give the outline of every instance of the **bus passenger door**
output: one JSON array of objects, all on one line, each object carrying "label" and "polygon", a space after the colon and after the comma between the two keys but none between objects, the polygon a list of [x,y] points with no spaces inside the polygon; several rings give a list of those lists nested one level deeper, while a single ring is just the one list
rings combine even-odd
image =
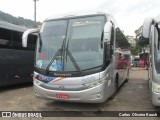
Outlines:
[{"label": "bus passenger door", "polygon": [[114,60],[113,56],[114,46],[114,32],[115,32],[114,28],[114,24],[111,22],[107,22],[112,24],[108,25],[107,24],[105,25],[104,34],[104,58],[105,58],[104,60],[106,69],[105,72],[107,81],[106,88],[106,93],[107,97],[106,95],[107,98],[111,96],[114,92],[114,82],[115,82],[113,78],[114,78]]}]

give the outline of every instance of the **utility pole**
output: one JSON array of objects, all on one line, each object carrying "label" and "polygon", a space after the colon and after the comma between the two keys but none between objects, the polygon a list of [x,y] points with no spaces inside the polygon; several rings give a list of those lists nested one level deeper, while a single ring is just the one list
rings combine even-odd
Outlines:
[{"label": "utility pole", "polygon": [[34,2],[34,17],[35,27],[37,27],[36,22],[36,2],[39,0],[33,0]]}]

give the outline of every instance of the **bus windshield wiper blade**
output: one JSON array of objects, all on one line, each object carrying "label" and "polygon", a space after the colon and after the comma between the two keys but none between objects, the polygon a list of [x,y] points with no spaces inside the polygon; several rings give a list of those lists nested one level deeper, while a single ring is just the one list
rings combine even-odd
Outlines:
[{"label": "bus windshield wiper blade", "polygon": [[70,49],[66,49],[67,53],[71,60],[73,64],[81,76],[84,75],[82,71],[74,58],[69,50]]},{"label": "bus windshield wiper blade", "polygon": [[56,57],[61,55],[62,53],[62,49],[58,49],[58,50],[54,56],[51,60],[46,68],[45,72],[48,73],[50,67],[56,58]]},{"label": "bus windshield wiper blade", "polygon": [[[74,66],[81,76],[84,75],[82,71],[74,58],[68,48],[69,47],[69,43],[70,39],[68,37],[67,48],[64,50],[68,51],[66,53],[68,54]],[[67,60],[67,54],[66,56],[66,62]]]},{"label": "bus windshield wiper blade", "polygon": [[62,53],[64,49],[64,39],[62,43],[61,49],[58,49],[58,50],[49,63],[45,71],[47,74],[48,72],[50,67],[56,58],[57,56],[61,56],[61,63],[62,61],[62,54],[64,53]]},{"label": "bus windshield wiper blade", "polygon": [[[47,74],[48,72],[50,67],[56,58],[56,57],[61,55],[62,58],[62,52],[63,52],[67,51],[66,52],[70,58],[77,71],[78,71],[81,76],[83,75],[83,73],[76,61],[72,55],[68,48],[68,43],[69,44],[68,42],[67,47],[65,50],[64,47],[64,39],[62,44],[61,49],[58,50],[52,59],[49,63],[45,71]],[[64,50],[65,51],[63,51],[63,50]],[[67,56],[67,55],[66,54],[66,56]],[[61,60],[62,62],[62,59]]]}]

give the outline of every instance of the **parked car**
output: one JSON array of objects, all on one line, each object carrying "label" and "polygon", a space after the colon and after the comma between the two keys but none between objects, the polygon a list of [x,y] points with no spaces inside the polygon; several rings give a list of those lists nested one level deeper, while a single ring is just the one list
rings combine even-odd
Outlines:
[{"label": "parked car", "polygon": [[139,57],[134,57],[133,61],[132,62],[133,67],[139,67]]}]

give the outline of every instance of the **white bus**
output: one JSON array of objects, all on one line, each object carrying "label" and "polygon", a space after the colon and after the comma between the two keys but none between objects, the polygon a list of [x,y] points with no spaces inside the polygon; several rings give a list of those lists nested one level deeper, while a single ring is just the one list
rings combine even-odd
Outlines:
[{"label": "white bus", "polygon": [[148,74],[149,80],[149,89],[152,102],[153,105],[156,106],[160,106],[160,21],[156,21],[156,19],[150,18],[146,18],[143,24],[143,31],[142,33],[145,40],[149,40],[149,46],[150,50],[149,55],[149,70]]},{"label": "white bus", "polygon": [[[106,101],[109,97],[113,96],[115,92],[118,88],[127,78],[128,73],[128,69],[127,64],[122,65],[120,68],[116,68],[116,64],[118,60],[114,51],[116,51],[116,48],[120,48],[124,51],[129,49],[129,44],[126,38],[118,27],[114,19],[111,15],[101,12],[92,12],[88,13],[84,12],[85,13],[79,13],[61,16],[51,17],[45,20],[42,25],[40,29],[33,29],[26,31],[23,35],[23,46],[26,47],[27,45],[27,36],[31,33],[38,33],[38,38],[35,62],[34,85],[35,95],[41,98],[50,99],[57,101],[81,102],[94,103],[100,103]],[[122,61],[124,59],[121,57]]]}]

